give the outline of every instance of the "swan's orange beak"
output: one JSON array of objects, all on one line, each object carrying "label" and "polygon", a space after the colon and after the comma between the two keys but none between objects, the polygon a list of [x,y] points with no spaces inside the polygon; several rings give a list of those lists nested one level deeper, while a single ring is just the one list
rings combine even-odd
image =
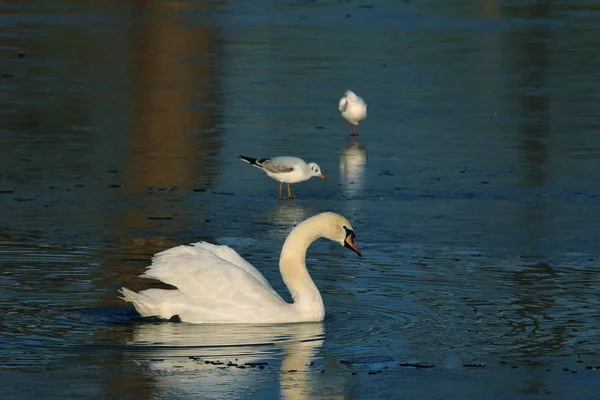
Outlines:
[{"label": "swan's orange beak", "polygon": [[350,249],[356,253],[361,257],[362,257],[361,253],[354,241],[354,239],[355,235],[353,231],[349,231],[349,232],[344,242],[344,246]]},{"label": "swan's orange beak", "polygon": [[324,180],[326,179],[326,176],[322,174],[321,174],[317,175],[317,176]]}]

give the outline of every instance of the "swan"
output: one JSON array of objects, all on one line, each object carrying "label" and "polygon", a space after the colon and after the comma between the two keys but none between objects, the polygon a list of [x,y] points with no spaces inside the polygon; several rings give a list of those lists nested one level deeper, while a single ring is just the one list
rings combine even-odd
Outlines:
[{"label": "swan", "polygon": [[177,315],[181,321],[193,323],[285,323],[322,321],[326,315],[321,295],[309,274],[305,262],[307,248],[317,239],[323,237],[337,242],[361,256],[360,251],[354,242],[355,234],[349,221],[341,215],[329,211],[311,217],[297,225],[286,238],[280,256],[280,273],[293,299],[293,303],[287,303],[270,285],[261,273],[230,247],[202,242],[179,246],[157,253],[145,273],[140,277],[155,279],[174,286],[175,290],[149,289],[136,293],[124,287],[119,290],[123,300],[132,303],[142,317],[158,316],[167,320]]}]

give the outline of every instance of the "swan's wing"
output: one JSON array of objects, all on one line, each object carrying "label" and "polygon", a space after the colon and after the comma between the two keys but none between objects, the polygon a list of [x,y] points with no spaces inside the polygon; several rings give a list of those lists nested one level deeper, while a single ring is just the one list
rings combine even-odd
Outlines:
[{"label": "swan's wing", "polygon": [[340,99],[338,108],[340,112],[344,112],[346,110],[348,103],[348,101],[346,97],[345,96]]},{"label": "swan's wing", "polygon": [[[179,246],[156,254],[151,265],[141,277],[155,279],[176,287],[192,302],[200,304],[208,308],[213,304],[218,307],[225,303],[234,304],[238,303],[246,305],[257,304],[262,305],[284,302],[281,298],[271,287],[255,268],[248,264],[254,271],[254,274],[230,261],[220,257],[206,248],[193,246]],[[257,279],[256,275],[260,275],[262,279]]]},{"label": "swan's wing", "polygon": [[286,173],[294,171],[295,167],[299,160],[292,157],[277,157],[272,159],[269,159],[262,163],[263,168],[268,171],[272,173]]},{"label": "swan's wing", "polygon": [[217,245],[206,242],[199,242],[190,244],[196,248],[206,250],[227,261],[241,268],[250,274],[261,283],[276,293],[272,288],[264,276],[251,264],[244,259],[233,249],[225,245]]}]

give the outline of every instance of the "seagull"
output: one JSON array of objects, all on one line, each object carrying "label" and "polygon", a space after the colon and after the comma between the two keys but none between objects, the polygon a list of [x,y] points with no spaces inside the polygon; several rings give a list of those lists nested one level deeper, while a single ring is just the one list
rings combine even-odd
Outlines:
[{"label": "seagull", "polygon": [[[279,195],[279,200],[294,199],[298,196],[292,196],[290,184],[304,181],[309,179],[314,176],[320,177],[322,179],[327,179],[321,172],[320,167],[315,163],[307,163],[303,160],[296,157],[284,156],[269,158],[253,158],[239,155],[239,159],[263,170],[268,176],[280,182]],[[287,197],[282,197],[282,187],[283,183],[287,183],[288,193]]]},{"label": "seagull", "polygon": [[350,90],[347,90],[342,98],[340,99],[338,108],[341,113],[342,117],[348,121],[348,123],[354,125],[351,136],[357,136],[356,129],[359,122],[367,117],[367,106],[363,99]]}]

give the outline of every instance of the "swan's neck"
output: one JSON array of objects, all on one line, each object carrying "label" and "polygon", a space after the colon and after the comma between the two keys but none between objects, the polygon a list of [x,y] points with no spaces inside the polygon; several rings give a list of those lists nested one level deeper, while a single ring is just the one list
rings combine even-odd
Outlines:
[{"label": "swan's neck", "polygon": [[321,320],[324,316],[324,307],[321,295],[309,274],[306,267],[306,252],[309,246],[316,240],[322,236],[319,233],[315,232],[311,224],[301,223],[290,233],[285,242],[282,249],[280,261],[280,270],[282,277],[292,296],[293,302],[293,306],[312,320]]}]

